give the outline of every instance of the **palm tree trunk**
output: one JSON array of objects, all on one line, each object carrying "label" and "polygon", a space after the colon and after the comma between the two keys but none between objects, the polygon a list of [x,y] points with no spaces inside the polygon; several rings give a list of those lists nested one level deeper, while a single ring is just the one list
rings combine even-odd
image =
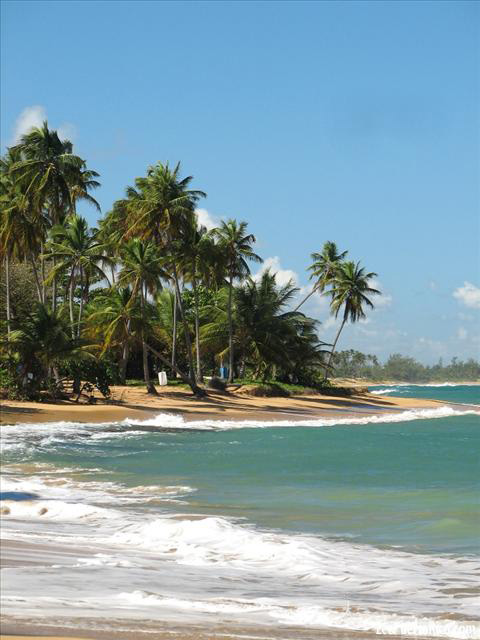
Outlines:
[{"label": "palm tree trunk", "polygon": [[177,327],[177,290],[175,286],[174,291],[174,299],[173,320],[173,324],[172,347],[172,351],[171,364],[172,372],[173,374],[176,363],[176,349]]},{"label": "palm tree trunk", "polygon": [[121,385],[125,385],[126,381],[126,372],[128,363],[129,353],[129,345],[127,341],[125,341],[123,346],[122,355],[119,368],[119,380]]},{"label": "palm tree trunk", "polygon": [[199,310],[198,293],[196,277],[194,275],[192,282],[193,290],[194,294],[195,314],[195,338],[196,356],[197,376],[197,380],[202,383],[202,375],[200,353],[199,328]]},{"label": "palm tree trunk", "polygon": [[341,324],[334,341],[331,352],[330,353],[328,362],[325,368],[325,372],[324,381],[326,381],[328,376],[328,372],[330,368],[331,362],[341,331],[342,331],[347,319],[348,318],[344,317]]},{"label": "palm tree trunk", "polygon": [[[195,380],[185,374],[175,365],[174,370],[186,384],[188,384],[195,395],[199,397],[203,397],[207,396],[207,392],[196,384]],[[147,344],[147,349],[151,351],[156,357],[166,365],[168,366],[168,360],[159,352]]]},{"label": "palm tree trunk", "polygon": [[[57,276],[55,275],[53,279],[52,288],[52,309],[54,313],[56,311],[57,303]],[[55,268],[56,264],[56,260],[57,259],[53,258],[53,268]]]},{"label": "palm tree trunk", "polygon": [[10,296],[10,282],[9,261],[9,257],[8,252],[5,256],[5,265],[6,287],[6,308],[7,330],[7,339],[9,340],[11,328],[11,319]]},{"label": "palm tree trunk", "polygon": [[84,268],[80,267],[80,298],[78,318],[77,327],[77,337],[80,337],[80,333],[81,329],[80,327],[83,313],[84,300],[84,296],[83,273],[83,269]]},{"label": "palm tree trunk", "polygon": [[41,246],[41,269],[42,291],[42,297],[45,302],[46,296],[45,275],[45,269],[44,250],[44,246],[42,241]]},{"label": "palm tree trunk", "polygon": [[233,383],[233,365],[234,361],[233,342],[233,332],[232,309],[233,278],[232,272],[230,272],[229,285],[228,310],[228,317],[229,339],[229,362],[228,383]]},{"label": "palm tree trunk", "polygon": [[184,328],[185,340],[190,373],[193,383],[196,384],[195,372],[194,367],[192,352],[191,342],[190,337],[183,306],[183,302],[181,296],[178,279],[176,264],[174,263],[172,264],[173,268],[174,278],[178,301],[178,304],[182,321]]},{"label": "palm tree trunk", "polygon": [[70,277],[69,290],[69,309],[71,328],[72,338],[76,337],[75,336],[74,319],[74,315],[73,300],[74,294],[75,280],[74,267],[72,267],[72,272]]},{"label": "palm tree trunk", "polygon": [[[148,351],[147,344],[145,341],[144,330],[144,326],[142,326],[141,336],[142,342],[142,352],[143,362],[144,378],[146,385],[148,394],[158,395],[155,387],[153,383],[150,378],[149,368],[148,361]],[[141,297],[141,309],[143,324],[145,319],[145,298],[144,293],[143,282],[140,287]]]},{"label": "palm tree trunk", "polygon": [[293,313],[297,312],[302,305],[317,291],[318,287],[318,285],[315,285],[311,292],[306,296],[294,310]]},{"label": "palm tree trunk", "polygon": [[37,269],[31,251],[28,254],[28,261],[29,261],[32,268],[36,286],[37,292],[39,298],[39,302],[44,303],[44,300],[42,296],[42,291],[39,280]]}]

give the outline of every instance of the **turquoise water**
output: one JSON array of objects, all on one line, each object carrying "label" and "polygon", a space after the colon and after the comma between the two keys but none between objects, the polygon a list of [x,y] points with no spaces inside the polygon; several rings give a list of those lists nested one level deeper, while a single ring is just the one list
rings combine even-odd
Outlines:
[{"label": "turquoise water", "polygon": [[470,385],[458,385],[450,383],[435,385],[392,385],[386,386],[384,385],[372,386],[368,388],[375,393],[381,392],[380,395],[390,395],[400,397],[411,397],[431,399],[437,400],[445,402],[471,404],[480,405],[480,386]]},{"label": "turquoise water", "polygon": [[[128,438],[118,438],[120,427],[104,427],[100,439],[89,434],[53,440],[32,450],[31,459],[61,467],[99,468],[95,477],[128,485],[186,485],[197,489],[184,506],[186,512],[213,513],[244,518],[258,525],[294,531],[344,537],[375,544],[396,545],[427,551],[479,553],[479,461],[480,439],[479,418],[475,415],[457,415],[453,417],[353,426],[241,429],[223,431],[181,430],[138,432]],[[400,387],[402,394],[469,402],[475,399],[477,389],[462,387]],[[25,460],[22,451],[10,461]]]},{"label": "turquoise water", "polygon": [[[460,638],[480,637],[480,629],[471,625],[478,585],[472,572],[478,571],[480,517],[479,500],[480,415],[477,407],[478,387],[374,387],[385,408],[380,418],[363,414],[354,420],[332,411],[332,417],[302,422],[268,423],[185,423],[181,418],[164,414],[148,421],[98,425],[64,423],[7,427],[2,431],[4,530],[5,539],[38,541],[46,558],[50,544],[55,551],[44,568],[10,570],[6,610],[17,614],[27,602],[36,603],[29,616],[39,612],[77,610],[80,596],[86,615],[139,616],[138,608],[146,607],[145,620],[164,620],[167,608],[174,620],[190,614],[203,622],[225,614],[225,620],[257,620],[264,624],[322,625],[384,633]],[[441,401],[436,409],[388,412],[388,395],[432,398]],[[80,545],[82,557],[72,559],[72,544]],[[69,553],[59,561],[59,549],[67,543]],[[443,406],[446,401],[463,405]]]}]

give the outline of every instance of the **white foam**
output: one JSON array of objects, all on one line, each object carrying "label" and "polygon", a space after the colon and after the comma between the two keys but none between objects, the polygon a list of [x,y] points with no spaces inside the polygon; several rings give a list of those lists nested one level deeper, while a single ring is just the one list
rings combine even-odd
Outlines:
[{"label": "white foam", "polygon": [[0,510],[3,518],[29,520],[55,520],[65,522],[80,520],[87,520],[116,517],[115,513],[109,510],[84,504],[75,503],[71,503],[55,500],[11,500],[8,499],[0,501]]},{"label": "white foam", "polygon": [[293,606],[289,604],[280,604],[276,601],[268,598],[260,598],[255,600],[216,598],[205,600],[188,600],[163,596],[151,592],[137,591],[120,593],[117,598],[129,606],[153,608],[165,608],[188,612],[198,612],[219,615],[239,615],[265,614],[279,623],[291,625],[317,627],[329,627],[371,632],[384,635],[419,636],[427,637],[464,639],[468,640],[480,638],[480,625],[477,621],[465,622],[450,619],[421,617],[366,611],[351,610],[349,606],[339,610],[317,606]]},{"label": "white foam", "polygon": [[[459,562],[453,558],[441,556],[427,556],[392,550],[383,550],[368,546],[304,535],[291,535],[259,530],[218,517],[206,517],[193,519],[158,518],[146,524],[126,526],[103,543],[147,549],[181,564],[196,566],[230,567],[252,575],[267,574],[292,579],[299,583],[322,586],[338,599],[347,598],[352,594],[379,594],[391,601],[408,602],[411,608],[425,599],[427,593],[435,591],[437,604],[448,608],[454,601],[450,595],[435,586],[439,581],[453,581],[459,589],[473,587],[472,572],[480,572],[480,560],[472,558]],[[474,611],[473,598],[464,605]]]}]

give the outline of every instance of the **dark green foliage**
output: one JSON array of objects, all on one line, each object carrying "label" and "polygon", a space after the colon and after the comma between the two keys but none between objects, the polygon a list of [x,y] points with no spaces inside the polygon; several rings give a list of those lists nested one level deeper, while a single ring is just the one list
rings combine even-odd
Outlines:
[{"label": "dark green foliage", "polygon": [[110,385],[119,383],[119,377],[118,364],[107,358],[101,359],[90,359],[77,362],[73,361],[65,363],[60,369],[60,377],[74,380],[77,384],[87,382],[98,389],[106,399],[110,396]]},{"label": "dark green foliage", "polygon": [[290,397],[291,393],[284,387],[278,384],[274,383],[263,383],[254,386],[246,391],[247,394],[252,396],[259,397]]}]

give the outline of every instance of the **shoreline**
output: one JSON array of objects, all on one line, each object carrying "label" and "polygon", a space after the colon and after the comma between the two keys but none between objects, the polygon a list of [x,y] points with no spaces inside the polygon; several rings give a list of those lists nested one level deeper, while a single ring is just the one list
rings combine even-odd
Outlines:
[{"label": "shoreline", "polygon": [[120,422],[127,419],[138,420],[148,420],[162,413],[178,415],[188,422],[206,420],[228,421],[256,420],[261,422],[298,419],[305,420],[331,417],[353,418],[357,416],[396,413],[403,410],[437,408],[448,403],[435,400],[374,395],[362,389],[348,397],[331,396],[318,394],[306,395],[293,395],[289,397],[255,397],[241,391],[225,392],[210,390],[208,397],[199,399],[186,390],[169,388],[155,396],[148,395],[144,388],[112,386],[113,403],[79,404],[67,401],[48,403],[2,400],[0,408],[0,425],[4,426],[22,423],[74,422],[83,423],[99,423]]}]

